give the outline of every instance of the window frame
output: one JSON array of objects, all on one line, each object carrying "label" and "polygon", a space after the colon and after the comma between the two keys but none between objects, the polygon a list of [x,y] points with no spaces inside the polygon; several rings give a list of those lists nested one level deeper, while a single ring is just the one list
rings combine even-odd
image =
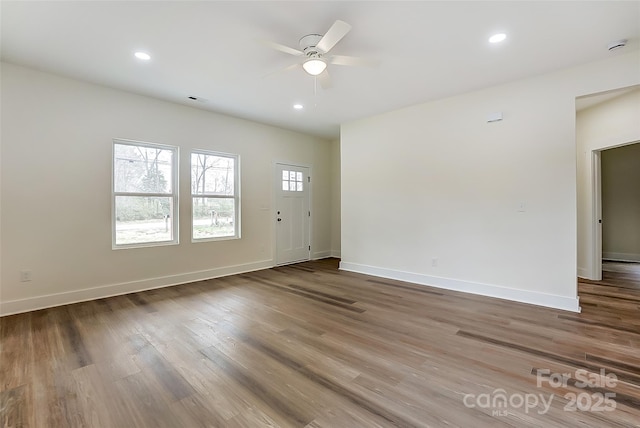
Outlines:
[{"label": "window frame", "polygon": [[[240,155],[236,154],[216,151],[205,149],[191,149],[189,156],[189,166],[190,184],[191,204],[190,202],[191,218],[191,243],[197,243],[241,239],[241,183],[240,160]],[[192,158],[194,154],[199,155],[223,157],[233,159],[234,163],[234,185],[233,187],[234,191],[232,196],[226,195],[200,194],[194,193],[194,181]],[[194,198],[227,199],[234,199],[234,236],[228,236],[197,238],[194,237],[194,218],[193,214]]]},{"label": "window frame", "polygon": [[[170,145],[148,142],[117,138],[112,139],[112,146],[111,187],[111,206],[112,250],[178,245],[179,239],[179,147]],[[173,156],[171,170],[172,175],[171,182],[171,193],[120,192],[115,191],[116,161],[115,145],[126,145],[173,151]],[[119,196],[144,197],[168,197],[171,201],[171,208],[172,240],[145,242],[126,244],[116,244],[116,198]]]}]

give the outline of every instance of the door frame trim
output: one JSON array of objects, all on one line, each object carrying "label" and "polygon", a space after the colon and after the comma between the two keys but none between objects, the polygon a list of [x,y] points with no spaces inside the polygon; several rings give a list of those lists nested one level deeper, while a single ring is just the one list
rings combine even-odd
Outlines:
[{"label": "door frame trim", "polygon": [[591,244],[592,248],[591,265],[592,266],[589,279],[594,280],[602,280],[602,262],[603,234],[602,223],[598,223],[602,216],[602,187],[601,183],[602,163],[602,152],[606,150],[614,149],[635,144],[640,144],[640,140],[631,140],[626,142],[613,144],[595,149],[591,150],[591,176],[592,215],[591,217],[593,234]]},{"label": "door frame trim", "polygon": [[[311,165],[297,162],[272,160],[271,177],[271,183],[272,193],[271,191],[272,208],[270,211],[271,220],[270,221],[272,225],[271,229],[272,239],[272,262],[273,266],[282,266],[290,263],[277,264],[277,237],[276,220],[277,190],[275,186],[276,180],[276,174],[278,165],[292,166],[295,167],[307,168],[309,172],[309,177],[313,177],[313,169]],[[309,211],[313,214],[313,179],[308,184]],[[313,249],[312,235],[313,237],[313,215],[309,217],[309,246]],[[311,260],[312,249],[308,250],[308,256],[307,260]]]},{"label": "door frame trim", "polygon": [[602,201],[601,178],[601,161],[602,149],[596,149],[591,151],[591,167],[592,175],[591,179],[592,205],[592,235],[593,239],[592,244],[592,269],[590,279],[600,281],[602,278],[602,223],[599,222],[602,218]]}]

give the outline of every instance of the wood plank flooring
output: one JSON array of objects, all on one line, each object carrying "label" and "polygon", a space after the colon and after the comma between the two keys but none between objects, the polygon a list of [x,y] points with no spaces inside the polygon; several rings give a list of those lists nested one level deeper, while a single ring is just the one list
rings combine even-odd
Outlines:
[{"label": "wood plank flooring", "polygon": [[[576,314],[339,271],[336,260],[328,259],[0,318],[0,419],[3,427],[495,427],[640,427],[640,273],[619,268],[606,274],[602,282],[580,281],[579,288],[583,313]],[[579,381],[588,374],[595,385],[584,386]]]}]

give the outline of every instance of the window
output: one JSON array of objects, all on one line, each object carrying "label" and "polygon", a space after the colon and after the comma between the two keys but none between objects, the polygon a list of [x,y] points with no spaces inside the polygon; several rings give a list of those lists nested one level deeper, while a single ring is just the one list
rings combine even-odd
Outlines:
[{"label": "window", "polygon": [[177,172],[178,156],[178,147],[121,140],[114,140],[113,153],[112,245],[114,249],[119,248],[174,244],[178,244],[178,176]]},{"label": "window", "polygon": [[283,170],[282,173],[282,190],[285,191],[301,192],[304,191],[304,183],[303,176],[302,172]]},{"label": "window", "polygon": [[192,240],[195,241],[236,238],[240,238],[239,213],[240,209],[239,200],[239,160],[237,155],[226,154],[203,151],[193,151],[191,155],[191,182],[192,204]]}]

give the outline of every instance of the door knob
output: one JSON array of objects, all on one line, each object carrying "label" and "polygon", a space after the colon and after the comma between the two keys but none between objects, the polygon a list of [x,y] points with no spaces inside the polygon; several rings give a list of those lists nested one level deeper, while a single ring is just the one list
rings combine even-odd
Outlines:
[{"label": "door knob", "polygon": [[280,222],[281,220],[281,218],[278,218],[277,221]]}]

